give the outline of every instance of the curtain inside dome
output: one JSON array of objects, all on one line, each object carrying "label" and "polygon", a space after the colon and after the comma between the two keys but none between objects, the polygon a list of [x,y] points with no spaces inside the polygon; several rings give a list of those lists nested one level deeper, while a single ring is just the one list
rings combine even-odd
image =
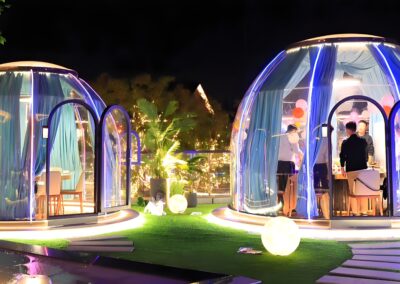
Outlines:
[{"label": "curtain inside dome", "polygon": [[285,59],[279,64],[270,77],[267,78],[257,94],[252,104],[248,119],[250,124],[246,130],[245,138],[241,154],[241,166],[243,170],[243,188],[245,193],[244,198],[244,208],[247,212],[259,214],[275,214],[279,208],[277,205],[277,178],[276,174],[277,170],[280,134],[281,134],[283,99],[285,94],[289,93],[302,80],[305,75],[304,69],[298,72],[300,66],[307,54],[307,50],[302,49],[297,52],[287,54]]},{"label": "curtain inside dome", "polygon": [[299,171],[298,178],[298,200],[296,210],[299,215],[310,218],[318,216],[318,210],[314,187],[313,169],[322,144],[322,124],[326,122],[330,109],[330,105],[332,93],[332,82],[334,78],[336,61],[337,50],[335,45],[321,47],[321,49],[315,48],[310,49],[310,58],[314,69],[308,99],[309,105],[307,123],[306,149],[302,166]]},{"label": "curtain inside dome", "polygon": [[30,164],[29,135],[25,135],[25,133],[21,132],[21,127],[27,131],[27,125],[26,114],[21,116],[20,108],[21,90],[23,82],[23,73],[6,72],[0,74],[0,197],[0,220],[13,220],[19,218],[23,219],[29,217],[29,208],[28,204],[30,187]]}]

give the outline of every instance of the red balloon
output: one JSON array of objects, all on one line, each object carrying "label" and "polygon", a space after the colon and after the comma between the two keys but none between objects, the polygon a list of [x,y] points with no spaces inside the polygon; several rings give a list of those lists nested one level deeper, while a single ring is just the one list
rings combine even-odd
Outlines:
[{"label": "red balloon", "polygon": [[387,116],[388,118],[389,116],[391,111],[391,107],[387,105],[384,105],[383,108]]},{"label": "red balloon", "polygon": [[292,113],[293,117],[298,118],[300,118],[304,116],[304,110],[301,108],[297,107],[293,109]]}]

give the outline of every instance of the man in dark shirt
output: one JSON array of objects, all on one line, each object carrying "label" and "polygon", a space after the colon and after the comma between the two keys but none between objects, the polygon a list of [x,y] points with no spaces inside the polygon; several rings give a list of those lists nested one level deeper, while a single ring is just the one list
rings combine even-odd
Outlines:
[{"label": "man in dark shirt", "polygon": [[359,137],[365,139],[367,143],[367,154],[368,152],[367,160],[370,164],[371,163],[373,162],[374,152],[374,146],[372,137],[367,133],[368,124],[367,121],[363,120],[360,120],[358,124],[358,133],[357,133]]},{"label": "man in dark shirt", "polygon": [[[354,185],[353,180],[354,178],[351,172],[366,169],[368,156],[367,151],[367,143],[365,139],[361,138],[356,134],[356,130],[357,126],[355,122],[348,122],[345,127],[348,138],[342,142],[340,156],[341,170],[342,174],[346,176],[346,172],[348,172],[348,181],[350,194],[354,190],[353,187]],[[358,201],[356,198],[352,198],[349,200],[351,209],[353,216],[360,216],[360,210],[362,215],[367,215],[367,206],[368,202],[367,198],[360,198]]]},{"label": "man in dark shirt", "polygon": [[348,122],[345,127],[348,138],[342,142],[340,157],[341,170],[343,175],[347,172],[355,171],[365,169],[367,168],[367,144],[366,140],[357,136],[356,132],[357,126],[355,122]]}]

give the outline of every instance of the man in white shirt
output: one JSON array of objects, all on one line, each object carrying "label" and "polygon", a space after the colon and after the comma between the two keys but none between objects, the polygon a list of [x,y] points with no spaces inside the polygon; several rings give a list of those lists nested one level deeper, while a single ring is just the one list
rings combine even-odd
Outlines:
[{"label": "man in white shirt", "polygon": [[[295,170],[295,156],[296,154],[301,162],[303,154],[299,146],[299,136],[297,132],[297,127],[293,125],[289,125],[285,134],[280,137],[280,142],[278,158],[278,167],[277,171],[278,181],[278,190],[285,193],[283,194],[284,204],[283,211],[284,215],[291,216],[291,211],[296,207],[297,197],[297,181],[295,176],[294,178]],[[288,185],[288,181],[290,178],[292,186]]]},{"label": "man in white shirt", "polygon": [[286,186],[287,178],[295,173],[295,165],[294,161],[295,155],[299,156],[301,161],[303,154],[299,146],[299,136],[297,132],[298,131],[297,127],[293,125],[289,125],[285,134],[280,137],[280,141],[278,159],[278,168],[277,173],[282,175],[282,179],[283,183],[280,184],[279,190],[283,190]]}]

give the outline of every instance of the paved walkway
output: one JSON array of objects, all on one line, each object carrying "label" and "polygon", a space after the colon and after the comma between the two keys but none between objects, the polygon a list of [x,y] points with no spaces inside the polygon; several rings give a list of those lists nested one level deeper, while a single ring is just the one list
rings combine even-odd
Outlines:
[{"label": "paved walkway", "polygon": [[400,283],[400,242],[383,242],[381,243],[357,243],[349,244],[352,250],[353,255],[352,259],[345,261],[341,266],[330,271],[329,274],[324,276],[317,280],[317,283],[324,284],[373,284]]}]

